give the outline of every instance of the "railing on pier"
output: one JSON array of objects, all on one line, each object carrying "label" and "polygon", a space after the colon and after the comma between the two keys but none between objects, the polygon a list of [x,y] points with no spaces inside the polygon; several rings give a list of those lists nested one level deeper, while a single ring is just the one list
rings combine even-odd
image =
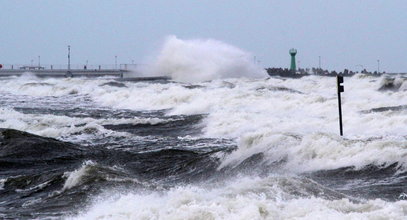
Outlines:
[{"label": "railing on pier", "polygon": [[[85,65],[87,64],[71,64],[70,67],[71,70],[132,70],[136,69],[138,65],[136,64],[117,64],[119,65],[111,64],[103,64],[97,65],[91,64]],[[69,65],[65,64],[42,64],[38,65],[18,64],[2,64],[2,69],[15,70],[67,70]]]}]

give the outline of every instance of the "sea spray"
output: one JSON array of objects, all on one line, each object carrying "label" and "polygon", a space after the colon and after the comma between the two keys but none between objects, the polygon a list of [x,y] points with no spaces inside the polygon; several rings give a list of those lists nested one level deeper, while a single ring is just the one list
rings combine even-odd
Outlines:
[{"label": "sea spray", "polygon": [[238,48],[216,40],[208,39],[204,39],[184,40],[180,39],[175,36],[168,36],[160,52],[150,70],[150,75],[163,75],[170,76],[173,80],[185,82],[198,82],[216,79],[246,77],[250,78],[257,77],[266,77],[266,72],[252,62],[250,54]]}]

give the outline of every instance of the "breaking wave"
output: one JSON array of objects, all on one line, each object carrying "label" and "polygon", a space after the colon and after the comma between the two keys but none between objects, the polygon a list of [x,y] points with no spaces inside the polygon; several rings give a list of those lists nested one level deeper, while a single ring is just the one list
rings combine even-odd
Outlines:
[{"label": "breaking wave", "polygon": [[252,57],[250,54],[240,49],[216,40],[208,39],[183,40],[173,36],[168,36],[159,54],[151,68],[151,74],[156,75],[165,75],[170,76],[173,80],[185,82],[197,82],[217,79],[245,77],[251,78],[262,77],[266,77],[266,72],[259,67],[253,64]]},{"label": "breaking wave", "polygon": [[306,179],[291,177],[245,178],[240,176],[239,181],[232,181],[212,187],[182,186],[173,188],[163,193],[159,192],[141,193],[130,193],[113,196],[101,196],[95,200],[93,206],[85,213],[70,219],[317,219],[322,216],[329,219],[361,219],[380,218],[403,219],[407,205],[406,201],[391,203],[380,200],[373,200],[362,202],[357,202],[345,196],[327,189],[316,183]]}]

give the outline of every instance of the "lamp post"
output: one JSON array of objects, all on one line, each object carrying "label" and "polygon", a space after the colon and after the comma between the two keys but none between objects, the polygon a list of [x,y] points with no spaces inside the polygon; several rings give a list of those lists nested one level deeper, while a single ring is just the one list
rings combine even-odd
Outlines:
[{"label": "lamp post", "polygon": [[115,57],[115,69],[117,69],[117,54]]},{"label": "lamp post", "polygon": [[319,56],[319,69],[321,69],[321,56]]},{"label": "lamp post", "polygon": [[376,72],[380,73],[380,60],[378,58],[377,63],[378,66],[377,67],[378,71]]},{"label": "lamp post", "polygon": [[70,45],[68,45],[68,72],[70,69]]},{"label": "lamp post", "polygon": [[68,77],[73,77],[73,75],[71,71],[70,70],[70,45],[68,45],[68,70],[65,76]]}]

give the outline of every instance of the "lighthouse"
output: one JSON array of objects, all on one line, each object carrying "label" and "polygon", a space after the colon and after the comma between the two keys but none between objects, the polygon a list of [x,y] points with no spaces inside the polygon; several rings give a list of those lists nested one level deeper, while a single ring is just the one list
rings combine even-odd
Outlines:
[{"label": "lighthouse", "polygon": [[290,71],[293,73],[297,72],[296,71],[296,62],[295,57],[297,53],[297,50],[293,48],[289,50],[289,54],[291,55],[291,60]]}]

